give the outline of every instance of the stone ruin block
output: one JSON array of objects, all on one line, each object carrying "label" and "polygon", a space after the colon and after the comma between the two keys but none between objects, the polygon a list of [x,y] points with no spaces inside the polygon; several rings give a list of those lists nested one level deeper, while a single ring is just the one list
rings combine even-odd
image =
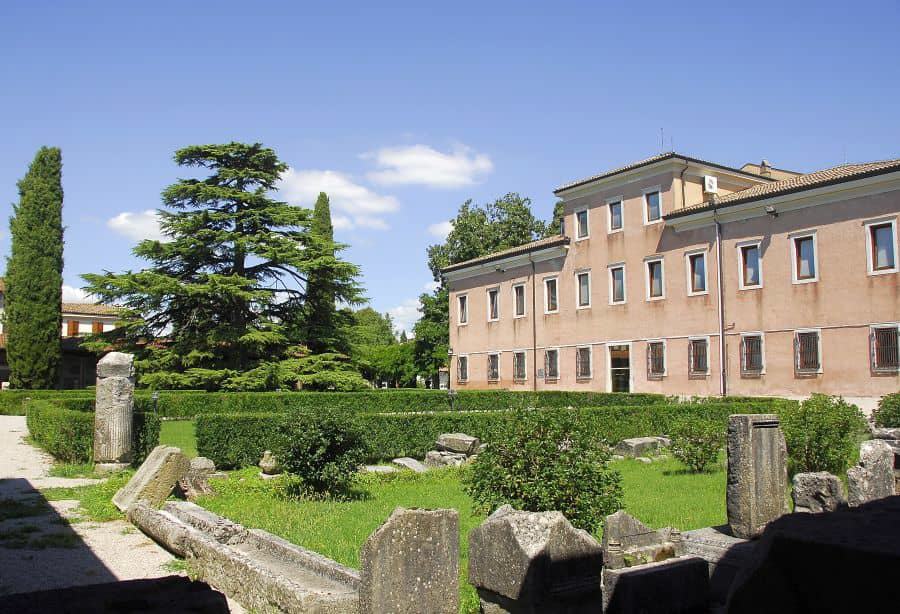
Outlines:
[{"label": "stone ruin block", "polygon": [[359,599],[360,614],[414,614],[424,612],[435,614],[457,614],[459,606],[458,586],[459,582],[459,523],[457,510],[430,510],[397,508],[385,522],[365,541],[360,554],[361,565]]},{"label": "stone ruin block", "polygon": [[463,465],[467,459],[466,454],[435,450],[427,452],[424,465],[428,468],[455,467]]},{"label": "stone ruin block", "polygon": [[616,569],[666,560],[683,554],[681,535],[677,529],[666,528],[659,530],[651,529],[632,516],[620,510],[606,517],[601,545],[603,550],[605,569]]},{"label": "stone ruin block", "polygon": [[668,447],[671,443],[670,439],[663,437],[639,437],[625,439],[619,442],[614,449],[615,454],[631,458],[644,457],[650,454],[657,453],[661,448]]},{"label": "stone ruin block", "polygon": [[619,569],[603,569],[603,614],[707,614],[710,610],[708,563],[700,557],[687,556],[654,563]]},{"label": "stone ruin block", "polygon": [[463,433],[446,433],[440,435],[435,443],[437,451],[442,451],[465,454],[466,455],[475,454],[480,445],[480,439]]},{"label": "stone ruin block", "polygon": [[483,613],[531,612],[576,614],[599,611],[601,604],[600,578],[603,562],[602,547],[588,532],[573,527],[561,512],[522,512],[505,505],[469,533],[469,582],[478,589]]},{"label": "stone ruin block", "polygon": [[190,464],[188,472],[178,481],[176,489],[176,494],[181,497],[192,501],[197,498],[204,495],[215,494],[208,481],[211,476],[215,475],[216,469],[214,462],[210,459],[203,457],[196,457],[190,460]]},{"label": "stone ruin block", "polygon": [[97,375],[95,404],[93,452],[94,461],[99,471],[112,471],[126,468],[132,462],[132,436],[134,405],[134,383],[133,356],[127,353],[109,352],[97,363]]},{"label": "stone ruin block", "polygon": [[792,497],[795,512],[817,513],[834,511],[847,505],[843,495],[843,490],[839,477],[827,472],[797,473],[793,479]]},{"label": "stone ruin block", "polygon": [[738,414],[729,416],[727,445],[728,465],[726,500],[728,523],[733,535],[742,538],[751,538],[760,535],[767,523],[788,512],[785,496],[787,489],[787,456],[785,442],[777,414]]},{"label": "stone ruin block", "polygon": [[871,440],[861,443],[859,464],[847,471],[848,485],[848,501],[850,506],[854,507],[864,503],[893,495],[895,490],[894,465],[894,450],[885,440]]},{"label": "stone ruin block", "polygon": [[171,493],[176,485],[188,472],[191,466],[190,462],[179,448],[161,445],[156,447],[149,455],[129,482],[116,493],[112,500],[119,510],[124,512],[140,499],[146,501],[150,506],[159,507]]},{"label": "stone ruin block", "polygon": [[424,473],[429,469],[426,465],[419,461],[410,457],[402,457],[400,458],[393,459],[392,463],[396,465],[410,470],[416,473]]}]

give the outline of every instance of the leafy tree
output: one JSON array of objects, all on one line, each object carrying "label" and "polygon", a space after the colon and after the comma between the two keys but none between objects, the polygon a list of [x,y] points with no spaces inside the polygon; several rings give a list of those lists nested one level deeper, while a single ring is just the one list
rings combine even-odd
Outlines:
[{"label": "leafy tree", "polygon": [[347,337],[351,347],[357,347],[373,345],[390,345],[396,343],[393,330],[393,323],[390,315],[386,313],[382,315],[369,306],[356,311],[352,315],[352,322],[347,332]]},{"label": "leafy tree", "polygon": [[62,152],[57,148],[42,147],[37,153],[25,177],[18,182],[19,202],[13,205],[13,215],[10,219],[11,253],[7,261],[5,323],[7,338],[7,359],[10,366],[10,383],[13,388],[43,389],[56,387],[61,354],[60,338],[63,253],[63,234],[62,217],[63,191],[61,183]]},{"label": "leafy tree", "polygon": [[449,345],[449,293],[441,277],[440,270],[447,266],[520,245],[558,232],[534,216],[531,210],[531,200],[514,193],[510,193],[484,206],[475,205],[471,200],[464,202],[453,221],[453,228],[444,243],[432,245],[427,248],[428,264],[434,278],[441,285],[430,294],[422,294],[420,298],[422,316],[415,326],[415,362],[421,372],[434,374],[447,363],[447,353]]},{"label": "leafy tree", "polygon": [[[143,384],[162,387],[232,388],[242,375],[263,367],[270,372],[297,368],[296,362],[305,352],[299,343],[313,340],[319,348],[331,346],[332,331],[322,330],[323,339],[299,339],[310,298],[310,280],[326,269],[332,275],[327,291],[335,300],[350,304],[360,301],[359,267],[338,258],[336,246],[321,225],[314,232],[313,211],[275,200],[270,196],[286,166],[272,150],[257,144],[193,145],[176,152],[174,159],[180,165],[208,170],[206,178],[180,179],[162,193],[163,204],[170,210],[159,210],[160,226],[166,240],[142,240],[134,249],[135,255],[150,262],[150,267],[137,272],[86,274],[87,290],[106,302],[122,306],[122,345],[138,353]],[[266,386],[275,385],[276,378],[268,378]]]}]

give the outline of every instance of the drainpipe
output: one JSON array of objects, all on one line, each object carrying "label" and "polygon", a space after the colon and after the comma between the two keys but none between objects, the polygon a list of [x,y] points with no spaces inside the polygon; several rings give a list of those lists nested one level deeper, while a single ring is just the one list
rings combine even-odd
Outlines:
[{"label": "drainpipe", "polygon": [[529,261],[531,262],[532,290],[532,354],[533,358],[532,363],[533,376],[532,381],[533,391],[537,392],[537,368],[538,360],[536,350],[536,319],[537,315],[536,308],[536,270],[535,263],[531,254],[529,254]]},{"label": "drainpipe", "polygon": [[685,185],[684,176],[689,167],[689,163],[686,163],[680,174],[681,198],[682,205],[681,209],[683,210],[685,208],[686,204]]},{"label": "drainpipe", "polygon": [[716,233],[716,254],[717,278],[718,322],[719,346],[720,376],[720,395],[724,397],[727,393],[726,345],[725,343],[724,328],[725,317],[724,298],[722,256],[722,235],[721,224],[717,217],[717,212],[715,198],[713,195],[713,204],[714,206],[713,215]]}]

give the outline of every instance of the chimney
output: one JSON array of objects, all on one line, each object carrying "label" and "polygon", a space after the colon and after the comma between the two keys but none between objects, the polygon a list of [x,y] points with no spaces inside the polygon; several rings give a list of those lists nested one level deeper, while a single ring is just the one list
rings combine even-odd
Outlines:
[{"label": "chimney", "polygon": [[766,177],[770,177],[772,174],[771,170],[771,166],[767,160],[763,159],[760,164],[760,170],[759,175]]}]

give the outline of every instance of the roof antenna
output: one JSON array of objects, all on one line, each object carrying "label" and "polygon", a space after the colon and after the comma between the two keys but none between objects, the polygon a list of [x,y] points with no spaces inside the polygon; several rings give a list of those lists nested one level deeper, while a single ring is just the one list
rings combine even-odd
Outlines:
[{"label": "roof antenna", "polygon": [[664,130],[661,126],[660,131],[660,152],[661,154],[664,150]]}]

